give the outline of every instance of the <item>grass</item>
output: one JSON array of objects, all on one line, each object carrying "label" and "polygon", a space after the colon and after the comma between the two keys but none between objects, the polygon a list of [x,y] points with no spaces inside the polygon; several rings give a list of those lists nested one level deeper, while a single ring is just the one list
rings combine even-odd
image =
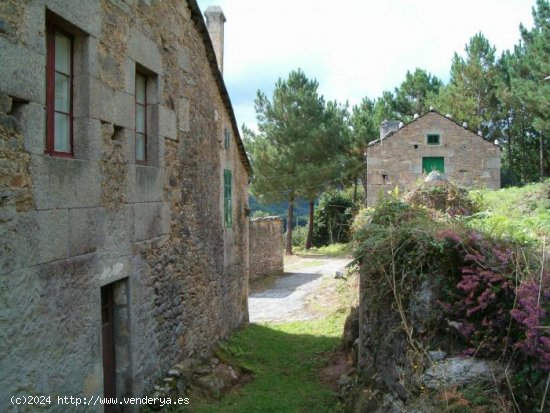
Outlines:
[{"label": "grass", "polygon": [[344,257],[350,254],[349,244],[340,243],[336,243],[327,246],[319,247],[313,247],[308,250],[302,247],[294,247],[294,252],[299,255],[304,257],[311,256],[324,256],[336,258],[337,257]]},{"label": "grass", "polygon": [[468,225],[497,237],[509,238],[522,243],[540,243],[544,237],[550,235],[550,179],[543,183],[531,184],[521,187],[514,187],[502,189],[497,191],[487,190],[470,191],[470,197],[482,212],[476,214],[469,220]]},{"label": "grass", "polygon": [[[333,350],[340,346],[345,319],[348,313],[350,303],[357,301],[357,276],[353,275],[346,280],[329,279],[325,286],[330,295],[336,297],[332,310],[326,317],[317,320],[283,323],[250,324],[236,332],[229,341],[220,347],[217,356],[224,361],[252,372],[253,377],[250,382],[228,393],[220,401],[191,400],[191,407],[179,412],[208,413],[222,412],[227,413],[257,412],[298,413],[326,413],[340,411],[336,394],[320,382],[319,369],[327,365]],[[314,298],[314,306],[325,301],[325,297]]]},{"label": "grass", "polygon": [[337,397],[320,383],[317,371],[326,363],[326,353],[339,345],[345,316],[341,312],[323,320],[287,323],[275,325],[265,324],[252,324],[237,332],[224,347],[225,356],[234,364],[242,366],[254,374],[253,380],[244,386],[228,394],[219,401],[195,404],[191,400],[193,412],[204,413],[222,412],[226,413],[257,412],[299,413],[320,412],[334,412]]}]

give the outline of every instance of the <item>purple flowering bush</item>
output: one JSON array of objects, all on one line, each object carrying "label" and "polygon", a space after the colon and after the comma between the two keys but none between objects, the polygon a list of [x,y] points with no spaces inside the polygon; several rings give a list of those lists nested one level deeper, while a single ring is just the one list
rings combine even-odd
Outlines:
[{"label": "purple flowering bush", "polygon": [[[398,307],[388,303],[396,294],[391,288],[392,275],[399,295],[400,307],[415,327],[415,340],[428,346],[442,346],[464,355],[496,359],[505,364],[510,363],[513,372],[510,379],[515,398],[521,407],[530,411],[543,397],[547,377],[550,372],[550,275],[541,269],[540,253],[530,246],[503,239],[497,239],[466,227],[460,219],[444,217],[425,208],[412,206],[398,201],[388,201],[376,207],[355,231],[354,236],[356,262],[361,265],[361,277],[369,292],[371,301],[384,303],[383,309]],[[435,309],[427,319],[418,320],[414,301],[418,291],[426,281],[437,291]]]},{"label": "purple flowering bush", "polygon": [[525,356],[533,361],[537,367],[544,371],[550,371],[550,291],[548,288],[548,277],[546,277],[541,284],[533,280],[522,283],[517,290],[517,304],[515,308],[511,310],[512,317],[521,327],[523,334],[515,344],[515,348]]},{"label": "purple flowering bush", "polygon": [[528,360],[534,367],[543,371],[550,371],[550,294],[548,274],[543,274],[542,282],[537,282],[529,277],[524,281],[525,275],[533,271],[521,262],[515,252],[513,245],[483,237],[480,233],[474,232],[461,236],[455,232],[446,230],[437,235],[445,240],[453,260],[447,271],[449,277],[440,303],[447,319],[453,322],[464,341],[470,347],[465,353],[494,357],[514,357],[519,360]]}]

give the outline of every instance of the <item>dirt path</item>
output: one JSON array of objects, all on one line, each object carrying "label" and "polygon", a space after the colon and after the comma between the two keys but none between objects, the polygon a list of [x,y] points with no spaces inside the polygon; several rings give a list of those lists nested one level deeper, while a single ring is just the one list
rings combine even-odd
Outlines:
[{"label": "dirt path", "polygon": [[352,260],[345,258],[310,257],[305,258],[293,256],[285,260],[285,275],[265,279],[251,284],[251,292],[249,296],[249,310],[250,322],[279,322],[308,320],[323,317],[318,312],[308,306],[308,302],[312,297],[316,297],[318,302],[323,292],[324,280],[334,278],[336,271],[344,272],[346,265]]}]

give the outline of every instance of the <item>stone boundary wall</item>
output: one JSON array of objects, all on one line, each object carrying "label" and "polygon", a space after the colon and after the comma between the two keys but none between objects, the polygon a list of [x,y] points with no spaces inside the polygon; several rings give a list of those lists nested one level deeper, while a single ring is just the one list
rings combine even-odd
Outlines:
[{"label": "stone boundary wall", "polygon": [[250,279],[256,279],[270,275],[283,273],[284,269],[284,262],[283,258],[284,254],[283,237],[283,219],[280,217],[274,216],[270,217],[250,219],[250,227],[249,240],[249,257]]}]

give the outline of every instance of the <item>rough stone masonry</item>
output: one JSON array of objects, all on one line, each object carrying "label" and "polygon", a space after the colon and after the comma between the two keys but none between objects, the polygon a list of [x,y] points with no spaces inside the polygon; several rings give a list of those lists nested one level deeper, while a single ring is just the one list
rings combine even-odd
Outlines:
[{"label": "rough stone masonry", "polygon": [[278,275],[284,273],[284,255],[283,232],[283,220],[281,217],[273,216],[271,217],[257,218],[250,220],[249,248],[249,253],[250,279],[259,278],[271,275]]},{"label": "rough stone masonry", "polygon": [[457,185],[468,188],[478,188],[485,187],[493,189],[500,189],[500,147],[484,139],[469,129],[466,124],[460,124],[434,110],[431,110],[406,125],[399,125],[399,122],[391,121],[382,122],[380,139],[370,143],[367,149],[367,180],[366,191],[367,205],[371,206],[397,187],[403,193],[409,192],[423,175],[430,172],[428,160],[438,160],[446,179]]},{"label": "rough stone masonry", "polygon": [[[103,396],[109,379],[118,396],[145,394],[169,367],[184,357],[202,357],[221,339],[247,319],[248,255],[247,185],[251,172],[204,20],[195,0],[86,0],[5,0],[0,3],[0,301],[0,411],[9,411],[9,395],[44,395]],[[59,50],[66,39],[72,39],[68,109],[57,109],[67,91],[57,84],[64,74],[55,72],[55,85],[46,74],[57,61],[49,59],[52,46]],[[71,150],[61,155],[47,146],[55,109],[55,123],[65,115],[72,133]],[[146,79],[145,127],[137,119],[136,72]],[[146,129],[145,163],[137,159],[137,131]],[[49,43],[48,31],[62,34]],[[114,364],[111,379],[106,371],[110,363]],[[104,361],[111,348],[112,361]],[[111,343],[104,341],[110,333]]]}]

